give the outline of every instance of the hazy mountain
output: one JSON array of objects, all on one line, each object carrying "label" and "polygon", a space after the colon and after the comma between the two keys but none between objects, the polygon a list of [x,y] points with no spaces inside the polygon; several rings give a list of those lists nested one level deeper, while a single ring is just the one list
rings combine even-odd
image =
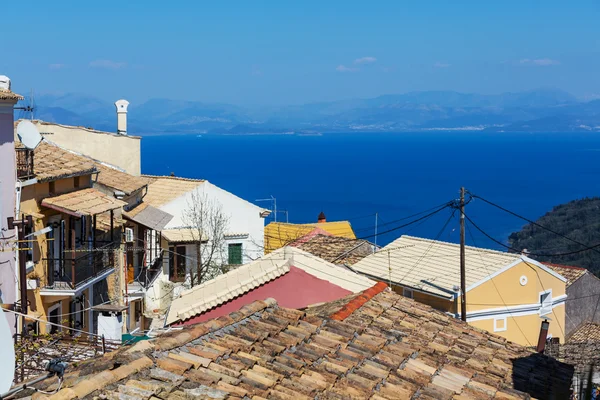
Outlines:
[{"label": "hazy mountain", "polygon": [[[505,131],[600,131],[600,100],[582,103],[567,92],[553,89],[540,89],[526,92],[491,95],[472,94],[447,91],[432,91],[385,95],[374,98],[312,103],[301,105],[256,109],[252,109],[226,104],[164,99],[152,99],[140,104],[131,104],[129,110],[129,131],[136,134],[177,133],[227,133],[238,134],[301,131],[313,132],[394,131],[446,129],[471,129]],[[78,94],[43,95],[36,99],[38,118],[60,123],[89,126],[100,130],[116,131],[116,118],[113,104],[90,96]]]}]

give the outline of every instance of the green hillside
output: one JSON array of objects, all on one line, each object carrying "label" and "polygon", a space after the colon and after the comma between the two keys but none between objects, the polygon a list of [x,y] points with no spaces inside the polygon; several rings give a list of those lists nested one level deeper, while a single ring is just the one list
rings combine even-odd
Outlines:
[{"label": "green hillside", "polygon": [[[600,198],[595,197],[576,200],[555,207],[549,212],[536,221],[539,224],[579,242],[591,246],[600,244]],[[527,249],[531,254],[557,254],[575,252],[583,249],[584,247],[529,223],[523,227],[521,231],[513,233],[509,236],[510,246],[519,250]],[[590,250],[568,255],[544,257],[540,256],[531,256],[539,261],[546,261],[554,263],[584,267],[600,277],[600,246],[594,250]]]}]

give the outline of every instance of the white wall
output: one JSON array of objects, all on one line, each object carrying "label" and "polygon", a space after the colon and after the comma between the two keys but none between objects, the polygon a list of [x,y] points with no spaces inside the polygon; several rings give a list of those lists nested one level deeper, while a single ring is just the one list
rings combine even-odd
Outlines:
[{"label": "white wall", "polygon": [[[264,219],[260,215],[262,208],[238,197],[206,181],[200,185],[196,190],[199,195],[205,195],[211,200],[221,205],[223,212],[229,219],[227,233],[245,234],[226,238],[226,244],[242,243],[243,265],[264,256]],[[146,310],[159,309],[165,309],[170,303],[172,295],[177,295],[183,288],[182,283],[169,284],[169,256],[168,249],[163,243],[164,253],[162,273],[156,280],[153,286],[148,289],[145,299]],[[183,217],[185,210],[189,208],[192,197],[192,191],[158,208],[174,216],[165,229],[172,229],[186,227]],[[196,269],[196,245],[186,245],[187,269]],[[221,252],[223,260],[226,264],[228,256],[226,247]]]},{"label": "white wall", "polygon": [[[262,208],[238,197],[214,185],[205,180],[196,190],[199,195],[205,195],[211,200],[221,205],[223,212],[229,219],[227,233],[247,234],[247,237],[241,236],[234,238],[227,239],[227,243],[242,243],[243,253],[243,263],[247,263],[264,255],[264,219],[260,215]],[[186,223],[183,219],[183,215],[186,209],[188,209],[192,198],[192,191],[158,208],[174,216],[165,229],[169,229],[185,227]]]}]

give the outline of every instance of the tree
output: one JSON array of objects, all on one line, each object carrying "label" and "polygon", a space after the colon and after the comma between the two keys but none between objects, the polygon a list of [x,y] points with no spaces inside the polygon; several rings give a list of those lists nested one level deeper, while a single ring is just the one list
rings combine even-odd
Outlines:
[{"label": "tree", "polygon": [[226,246],[225,235],[228,229],[229,223],[229,219],[224,213],[221,204],[211,199],[205,194],[193,192],[187,208],[183,213],[183,221],[189,227],[196,249],[195,272],[193,267],[190,270],[190,284],[192,287],[217,276],[225,272],[226,266]]}]

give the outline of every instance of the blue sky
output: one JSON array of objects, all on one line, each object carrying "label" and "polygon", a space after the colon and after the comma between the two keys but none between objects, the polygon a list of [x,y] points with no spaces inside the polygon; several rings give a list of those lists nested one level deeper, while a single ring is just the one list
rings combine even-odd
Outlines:
[{"label": "blue sky", "polygon": [[122,97],[138,102],[156,97],[251,105],[278,105],[365,97],[419,90],[453,90],[466,92],[493,93],[551,87],[566,90],[581,98],[600,97],[600,2],[596,1],[398,1],[163,1],[112,1],[32,0],[26,3],[12,1],[2,5],[2,56],[0,60],[0,73],[11,77],[15,90],[26,91],[32,88],[38,93],[79,92],[109,100]]}]

